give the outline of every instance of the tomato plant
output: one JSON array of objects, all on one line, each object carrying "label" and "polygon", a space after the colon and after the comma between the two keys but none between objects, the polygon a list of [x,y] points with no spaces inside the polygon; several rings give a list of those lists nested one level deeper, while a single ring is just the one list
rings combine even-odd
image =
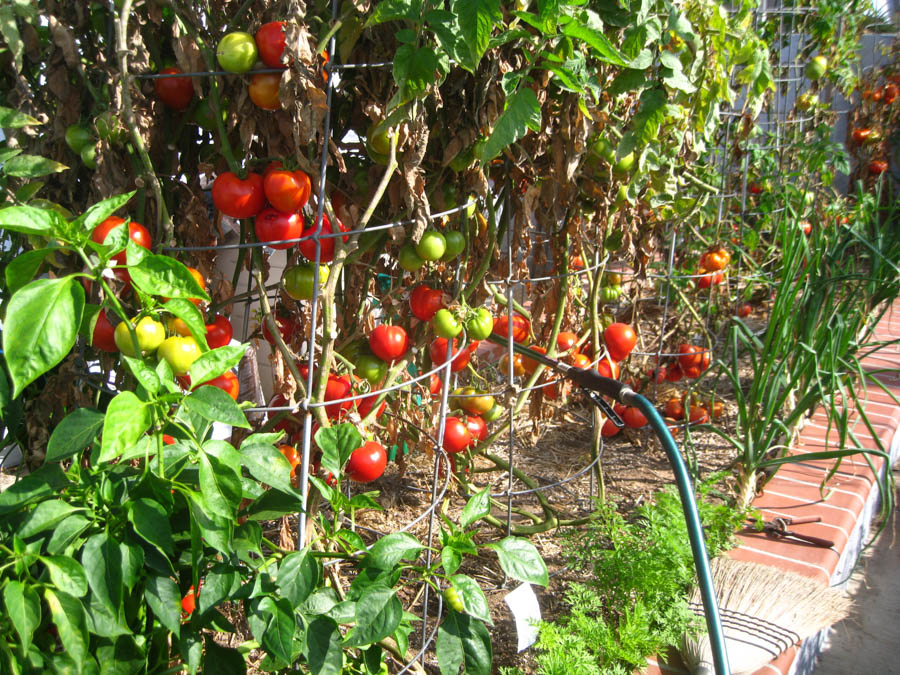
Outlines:
[{"label": "tomato plant", "polygon": [[346,475],[353,481],[364,483],[372,482],[383,475],[387,462],[387,454],[385,448],[380,444],[374,441],[368,441],[362,446],[353,451],[345,468]]},{"label": "tomato plant", "polygon": [[[440,337],[438,337],[429,344],[429,352],[432,363],[436,366],[444,364],[448,359],[447,353],[448,349],[448,339]],[[454,337],[452,341],[451,352],[451,372],[458,372],[466,367],[469,363],[471,355],[471,350],[467,348],[463,349],[457,349],[457,341]]]},{"label": "tomato plant", "polygon": [[465,320],[465,326],[467,337],[471,340],[483,340],[488,338],[493,329],[493,317],[488,309],[483,307],[473,310]]},{"label": "tomato plant", "polygon": [[488,430],[483,417],[470,415],[466,417],[466,425],[472,438],[478,441],[483,441],[487,439],[488,435]]},{"label": "tomato plant", "polygon": [[193,363],[201,356],[201,350],[194,337],[171,336],[162,341],[157,351],[159,357],[167,362],[175,375],[185,375]]},{"label": "tomato plant", "polygon": [[[526,344],[529,338],[530,332],[530,322],[524,317],[518,314],[513,314],[512,319],[512,337],[514,341],[522,344]],[[494,319],[493,326],[493,332],[508,338],[509,334],[509,317],[506,313]]]},{"label": "tomato plant", "polygon": [[[111,231],[125,223],[125,219],[115,216],[109,216],[98,225],[94,229],[91,234],[91,240],[99,244],[103,244]],[[142,224],[129,220],[128,225],[129,238],[136,244],[144,248],[149,250],[153,244],[148,230]],[[112,257],[120,265],[126,265],[126,252],[123,250]]]},{"label": "tomato plant", "polygon": [[459,322],[450,310],[446,309],[439,309],[433,317],[432,324],[435,335],[444,338],[454,338],[462,332],[463,324]]},{"label": "tomato plant", "polygon": [[105,310],[102,309],[98,312],[92,335],[91,343],[94,347],[103,351],[112,353],[120,351],[114,339],[115,329],[107,317]]},{"label": "tomato plant", "polygon": [[419,242],[415,247],[415,251],[420,258],[425,261],[435,261],[441,258],[446,252],[446,240],[442,234],[434,230],[428,230],[422,236]]},{"label": "tomato plant", "polygon": [[234,73],[244,73],[251,69],[255,63],[258,55],[256,41],[251,34],[241,31],[236,31],[224,35],[217,45],[216,56],[219,64],[224,70]]},{"label": "tomato plant", "polygon": [[418,254],[414,246],[410,243],[401,247],[398,254],[398,263],[401,268],[409,272],[414,272],[423,267],[425,262]]},{"label": "tomato plant", "polygon": [[240,391],[240,387],[238,378],[231,370],[226,372],[203,383],[203,385],[213,386],[223,390],[233,399],[237,401]]},{"label": "tomato plant", "polygon": [[356,374],[360,377],[367,380],[373,385],[377,385],[383,380],[387,373],[387,364],[382,360],[372,355],[362,354],[356,361]]},{"label": "tomato plant", "polygon": [[[156,351],[166,338],[164,325],[148,315],[139,319],[136,325],[132,323],[137,339],[137,345],[143,354],[148,354]],[[115,327],[114,336],[115,344],[122,353],[133,358],[136,354],[128,322],[122,321]]]}]

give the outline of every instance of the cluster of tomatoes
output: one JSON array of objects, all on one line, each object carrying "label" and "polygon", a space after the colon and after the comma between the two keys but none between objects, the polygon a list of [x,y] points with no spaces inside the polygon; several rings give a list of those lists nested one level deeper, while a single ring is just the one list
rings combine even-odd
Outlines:
[{"label": "cluster of tomatoes", "polygon": [[[128,322],[121,321],[114,325],[104,308],[97,315],[92,333],[91,344],[99,350],[110,353],[121,353],[133,358],[137,356],[139,349],[142,356],[156,355],[160,359],[166,361],[185,389],[191,389],[188,369],[202,354],[201,348],[185,323],[177,317],[170,316],[161,321],[159,313],[149,313],[139,316]],[[206,340],[209,348],[213,349],[229,344],[233,335],[233,328],[228,318],[222,315],[214,315],[206,326]],[[96,226],[91,235],[92,242],[103,244],[112,231],[127,224],[124,218],[110,216]],[[205,383],[222,389],[236,400],[239,394],[239,385],[236,375],[229,371]],[[150,234],[144,226],[134,221],[127,221],[130,240],[139,246],[149,250],[152,244]],[[112,256],[114,276],[124,284],[126,293],[130,288],[130,277],[125,266],[127,254],[123,251]],[[188,268],[198,285],[205,290],[205,280],[197,269]],[[128,325],[134,330],[137,341],[137,350]],[[201,304],[200,299],[191,299],[197,306]]]},{"label": "cluster of tomatoes", "polygon": [[884,153],[881,143],[884,137],[879,125],[879,119],[883,122],[890,123],[885,117],[891,114],[890,108],[900,92],[900,74],[889,74],[887,82],[874,88],[866,88],[861,92],[862,108],[867,111],[863,119],[868,118],[868,123],[863,123],[853,129],[851,133],[851,137],[854,144],[860,147],[869,147],[872,154],[867,165],[869,175],[878,176],[884,173],[889,167],[889,163],[884,157]]},{"label": "cluster of tomatoes", "polygon": [[730,253],[725,247],[719,246],[713,246],[699,258],[697,274],[700,275],[695,280],[696,286],[700,289],[708,289],[712,286],[721,284],[724,280],[724,271],[731,259]]}]

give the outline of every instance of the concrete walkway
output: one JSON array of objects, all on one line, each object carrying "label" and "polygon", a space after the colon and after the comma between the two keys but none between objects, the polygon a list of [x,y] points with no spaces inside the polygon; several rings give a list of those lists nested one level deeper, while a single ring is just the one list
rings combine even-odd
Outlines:
[{"label": "concrete walkway", "polygon": [[[877,673],[900,673],[900,656],[897,651],[900,644],[900,516],[895,508],[887,527],[883,530],[875,544],[862,555],[848,586],[848,592],[854,601],[854,615],[834,626],[828,641],[816,664],[814,675],[847,675]],[[900,480],[900,470],[894,470],[895,481]],[[894,500],[900,499],[899,489]]]}]

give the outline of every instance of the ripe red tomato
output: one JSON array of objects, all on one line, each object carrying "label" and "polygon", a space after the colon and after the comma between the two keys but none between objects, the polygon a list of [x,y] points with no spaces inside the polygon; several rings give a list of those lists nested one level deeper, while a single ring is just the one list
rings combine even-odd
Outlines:
[{"label": "ripe red tomato", "polygon": [[369,344],[372,352],[382,360],[390,363],[401,358],[409,350],[409,337],[402,327],[383,324],[375,328],[369,338]]},{"label": "ripe red tomato", "polygon": [[119,351],[114,339],[114,327],[108,319],[105,310],[101,309],[98,314],[93,333],[91,342],[92,346],[103,351],[113,353]]},{"label": "ripe red tomato", "polygon": [[710,355],[709,351],[699,346],[686,344],[680,344],[678,350],[679,354],[678,361],[685,376],[692,378],[698,377],[709,365],[710,359]]},{"label": "ripe red tomato", "polygon": [[689,409],[689,422],[699,424],[708,422],[709,417],[708,412],[705,407],[696,405],[691,405]]},{"label": "ripe red tomato", "polygon": [[248,218],[256,216],[265,206],[264,182],[261,175],[254,173],[249,173],[246,179],[242,179],[232,172],[226,172],[217,176],[213,183],[211,192],[214,205],[221,212],[233,218]]},{"label": "ripe red tomato", "polygon": [[479,416],[466,416],[466,425],[472,438],[483,442],[488,436],[488,430],[485,421]]},{"label": "ripe red tomato", "polygon": [[586,369],[590,368],[591,364],[591,359],[584,354],[580,353],[575,353],[572,358],[571,363],[574,367],[582,369]]},{"label": "ripe red tomato", "polygon": [[[512,321],[512,336],[514,341],[523,344],[527,343],[530,332],[530,322],[524,317],[517,314],[513,314]],[[494,319],[493,328],[493,332],[508,338],[509,334],[509,318],[508,314],[504,314]]]},{"label": "ripe red tomato", "polygon": [[[522,362],[526,375],[532,375],[539,364],[538,361],[526,355],[522,355]],[[531,350],[540,354],[546,354],[546,349],[538,346],[531,346]]]},{"label": "ripe red tomato", "polygon": [[634,348],[637,342],[637,337],[634,331],[629,325],[622,323],[613,323],[604,330],[603,339],[611,358],[615,361],[620,361],[627,357]]},{"label": "ripe red tomato", "polygon": [[617,379],[620,374],[620,368],[618,362],[614,361],[611,362],[608,358],[602,358],[597,365],[596,369],[599,374],[605,377],[613,379]]},{"label": "ripe red tomato", "polygon": [[737,312],[737,316],[741,318],[745,318],[752,313],[752,306],[748,303],[744,303],[738,308]]},{"label": "ripe red tomato", "polygon": [[[327,215],[323,213],[322,218],[322,227],[319,236],[319,241],[321,246],[320,259],[320,263],[327,263],[333,261],[334,257],[335,241],[335,237],[327,237],[324,235],[331,235],[333,231]],[[314,261],[316,253],[316,239],[306,239],[298,243],[299,251],[310,261]],[[304,231],[302,236],[309,237],[315,233],[315,223],[310,221],[310,225]],[[344,232],[348,230],[338,219],[338,225],[339,231]],[[349,236],[342,237],[344,242],[348,241]]]},{"label": "ripe red tomato", "polygon": [[223,315],[217,314],[211,323],[206,325],[207,332],[206,337],[210,349],[215,349],[229,344],[233,336],[233,327],[229,319]]},{"label": "ripe red tomato", "polygon": [[647,420],[643,413],[637,408],[629,405],[625,410],[622,416],[627,426],[634,428],[641,428],[647,424]]},{"label": "ripe red tomato", "polygon": [[[365,418],[371,410],[378,396],[376,393],[360,399],[355,399],[356,407],[361,418]],[[380,417],[386,408],[387,401],[383,399],[374,417],[376,419]]]},{"label": "ripe red tomato", "polygon": [[607,419],[604,423],[601,429],[601,436],[605,438],[609,438],[614,436],[620,433],[621,429],[613,423],[611,419]]},{"label": "ripe red tomato", "polygon": [[749,187],[751,194],[758,195],[763,192],[763,186],[753,181]]},{"label": "ripe red tomato", "polygon": [[437,395],[441,393],[443,382],[441,378],[437,374],[433,373],[430,375],[429,386],[429,392],[433,395]]},{"label": "ripe red tomato", "polygon": [[301,455],[293,445],[283,444],[278,448],[282,455],[286,458],[289,463],[291,468],[290,473],[290,477],[292,482],[296,487],[297,481],[296,471],[301,461]]},{"label": "ripe red tomato", "polygon": [[[286,249],[292,247],[296,242],[286,241],[299,239],[302,234],[304,223],[303,215],[299,212],[287,213],[270,207],[264,209],[256,216],[254,225],[257,238],[261,243],[265,243],[274,249]],[[271,243],[273,242],[286,242],[284,243]]]},{"label": "ripe red tomato", "polygon": [[163,443],[166,445],[171,445],[175,443],[175,438],[168,434],[163,434]]},{"label": "ripe red tomato", "polygon": [[560,352],[567,352],[575,347],[578,341],[578,337],[575,333],[567,331],[561,331],[557,337],[557,350]]},{"label": "ripe red tomato", "polygon": [[421,321],[431,321],[438,310],[443,308],[443,293],[424,284],[418,286],[410,293],[409,300],[410,308],[413,315]]},{"label": "ripe red tomato", "polygon": [[898,93],[898,87],[895,83],[891,83],[884,86],[883,95],[883,104],[892,104],[897,97]]},{"label": "ripe red tomato", "polygon": [[874,159],[869,162],[869,172],[874,175],[879,175],[883,173],[887,170],[888,166],[888,162],[884,160]]},{"label": "ripe red tomato", "polygon": [[671,397],[666,403],[664,411],[665,412],[665,416],[677,420],[683,419],[685,414],[683,402],[679,397]]},{"label": "ripe red tomato", "polygon": [[710,272],[700,277],[695,280],[699,289],[708,289],[713,285],[719,285],[724,279],[722,272]]},{"label": "ripe red tomato", "polygon": [[648,367],[646,371],[650,382],[660,383],[666,380],[667,372],[667,366],[659,366],[659,368]]},{"label": "ripe red tomato", "polygon": [[[171,108],[181,111],[189,107],[194,95],[194,88],[190,77],[168,77],[154,79],[154,89],[158,98]],[[159,74],[178,74],[184,72],[176,67],[170,67],[162,70]]]},{"label": "ripe red tomato", "polygon": [[676,362],[668,367],[666,375],[666,380],[670,382],[676,382],[682,379],[684,375],[680,364]]},{"label": "ripe red tomato", "polygon": [[[103,244],[110,231],[123,224],[125,219],[115,216],[110,216],[95,227],[91,234],[92,241],[99,244]],[[136,244],[150,250],[152,244],[152,240],[148,231],[143,225],[134,221],[128,222],[129,238]],[[120,265],[126,265],[126,253],[124,250],[114,255],[112,259]]]},{"label": "ripe red tomato", "polygon": [[383,475],[387,462],[387,454],[385,448],[380,444],[374,441],[369,441],[352,452],[345,469],[346,475],[352,480],[363,483],[372,482]]},{"label": "ripe red tomato", "polygon": [[[292,318],[282,316],[274,313],[273,317],[283,340],[287,343],[290,343],[292,334],[297,328],[296,321]],[[265,340],[271,344],[274,344],[274,339],[269,330],[267,322],[262,321],[262,333]]]},{"label": "ripe red tomato", "polygon": [[[468,348],[461,350],[457,349],[457,341],[454,337],[452,341],[451,354],[451,372],[457,372],[463,369],[468,365],[471,356],[472,350]],[[447,351],[448,339],[438,337],[430,343],[429,350],[432,363],[436,366],[444,364],[447,360]]]},{"label": "ripe red tomato", "polygon": [[282,58],[286,44],[285,32],[284,30],[285,22],[281,21],[264,23],[256,32],[255,39],[257,45],[259,57],[265,65],[271,68],[277,68],[286,65],[282,62]]},{"label": "ripe red tomato", "polygon": [[237,401],[239,394],[239,381],[236,375],[230,371],[226,371],[225,373],[204,383],[204,385],[208,385],[217,387],[223,390],[236,401]]},{"label": "ripe red tomato", "polygon": [[472,437],[467,425],[458,418],[454,417],[447,417],[445,421],[445,427],[442,445],[443,449],[448,453],[453,454],[461,452],[467,448],[472,442]]},{"label": "ripe red tomato", "polygon": [[[345,375],[340,376],[330,375],[327,381],[324,399],[326,401],[331,401],[345,398],[351,396],[351,381],[349,376]],[[353,406],[353,401],[346,401],[325,406],[326,415],[330,419],[336,419],[340,417],[344,411],[348,410]]]},{"label": "ripe red tomato", "polygon": [[872,129],[867,127],[861,128],[855,128],[852,133],[852,138],[856,143],[861,144],[867,140],[872,133]]},{"label": "ripe red tomato", "polygon": [[301,170],[291,171],[279,168],[271,169],[264,173],[264,193],[271,205],[277,210],[291,213],[300,211],[306,204],[310,196],[311,186],[310,180],[307,174]]},{"label": "ripe red tomato", "polygon": [[257,73],[252,76],[248,88],[249,97],[257,106],[265,110],[279,110],[281,106],[279,95],[279,88],[281,80],[281,75],[277,73]]}]

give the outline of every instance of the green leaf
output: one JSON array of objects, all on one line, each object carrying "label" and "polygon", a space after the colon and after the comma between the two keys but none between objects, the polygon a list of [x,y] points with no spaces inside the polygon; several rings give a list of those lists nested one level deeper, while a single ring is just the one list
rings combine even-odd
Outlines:
[{"label": "green leaf", "polygon": [[97,203],[88,208],[84,213],[71,223],[74,227],[85,232],[91,232],[98,225],[127,203],[135,195],[135,191],[130,192],[114,196]]},{"label": "green leaf", "polygon": [[32,641],[34,630],[40,625],[41,617],[40,600],[33,588],[17,580],[9,580],[3,589],[3,598],[7,617],[11,620],[18,635],[23,650],[27,651]]},{"label": "green leaf", "polygon": [[27,126],[38,125],[43,123],[31,116],[7,107],[0,106],[0,128],[9,129],[19,128]]},{"label": "green leaf", "polygon": [[23,61],[24,45],[16,22],[16,18],[14,8],[11,4],[4,3],[0,5],[0,33],[3,36],[4,40],[12,55],[16,74],[21,73],[23,66]]},{"label": "green leaf", "polygon": [[470,577],[460,574],[451,576],[451,581],[458,594],[460,599],[463,603],[466,612],[472,616],[491,625],[493,625],[490,615],[490,608],[484,592],[476,581]]},{"label": "green leaf", "polygon": [[436,651],[441,675],[458,675],[460,666],[464,666],[465,675],[487,675],[491,674],[492,652],[490,636],[483,622],[460,613],[451,610],[439,627],[436,643]]},{"label": "green leaf", "polygon": [[27,154],[20,154],[6,162],[3,168],[3,172],[8,176],[28,178],[37,178],[69,169],[69,167],[58,162],[40,156]]},{"label": "green leaf", "polygon": [[476,494],[467,502],[460,515],[459,524],[462,529],[466,529],[480,519],[490,514],[490,488],[485,488]]},{"label": "green leaf", "polygon": [[552,35],[556,34],[557,28],[557,21],[560,14],[559,0],[538,0],[538,15],[541,26],[540,30],[546,35]]},{"label": "green leaf", "polygon": [[341,475],[343,467],[349,458],[352,452],[363,445],[362,437],[353,424],[344,423],[327,428],[320,428],[315,435],[315,440],[322,453],[321,465],[324,470],[331,473],[335,476]]},{"label": "green leaf", "polygon": [[410,44],[404,44],[399,47],[395,54],[393,64],[393,76],[396,83],[405,93],[405,98],[413,98],[420,97],[426,93],[428,87],[435,82],[435,72],[438,67],[438,57],[432,48],[427,46],[420,47]]},{"label": "green leaf", "polygon": [[133,635],[121,635],[111,640],[99,643],[96,651],[97,659],[100,665],[100,675],[133,675],[142,671],[145,667],[147,656],[144,652],[143,647],[139,647]]},{"label": "green leaf", "polygon": [[62,554],[73,541],[92,524],[92,521],[79,513],[77,513],[60,522],[54,530],[46,546],[47,552],[53,555]]},{"label": "green leaf", "polygon": [[242,360],[247,347],[246,343],[239,346],[223,346],[203,354],[190,366],[189,373],[191,380],[191,385],[195,388],[201,384],[217,377],[232,369]]},{"label": "green leaf", "polygon": [[204,672],[219,675],[246,675],[246,663],[241,653],[237,649],[223,647],[214,641],[212,634],[205,636],[205,646]]},{"label": "green leaf", "polygon": [[628,60],[609,40],[602,32],[576,22],[572,21],[563,26],[562,31],[564,35],[587,44],[593,50],[590,55],[599,60],[617,66],[624,67],[628,65]]},{"label": "green leaf", "polygon": [[364,559],[367,564],[386,570],[390,570],[403,559],[414,559],[423,546],[413,535],[403,532],[397,532],[380,538],[375,542]]},{"label": "green leaf", "polygon": [[228,598],[240,588],[241,581],[237,570],[229,565],[216,565],[205,577],[201,593],[197,594],[197,611],[201,616]]},{"label": "green leaf", "polygon": [[69,657],[77,664],[83,664],[89,656],[88,649],[88,636],[85,611],[82,602],[78,599],[63,591],[46,587],[44,591],[44,599],[51,612],[52,619],[57,628],[59,639]]},{"label": "green leaf", "polygon": [[141,290],[149,294],[174,298],[196,298],[209,301],[210,297],[193,276],[185,265],[170,256],[147,254],[140,262],[133,266],[129,259],[129,273],[134,284]]},{"label": "green leaf", "polygon": [[[204,351],[209,349],[206,339],[206,328],[204,319],[202,314],[195,304],[188,300],[180,298],[173,298],[164,304],[165,309],[185,322],[192,335]],[[195,381],[192,374],[192,382]]]},{"label": "green leaf", "polygon": [[114,541],[105,533],[98,533],[87,540],[82,551],[81,561],[87,576],[87,581],[94,596],[114,617],[118,615],[123,597],[123,581],[122,576],[121,553],[118,543]]},{"label": "green leaf", "polygon": [[525,539],[516,537],[508,537],[496,543],[486,545],[497,552],[501,567],[506,574],[515,579],[543,586],[547,586],[549,580],[546,565],[534,545]]},{"label": "green leaf", "polygon": [[452,574],[460,567],[462,560],[462,554],[452,543],[442,547],[440,556],[441,564],[447,574]]},{"label": "green leaf", "polygon": [[139,438],[151,427],[152,417],[150,406],[143,402],[131,391],[123,391],[116,395],[108,406],[103,425],[103,431],[99,462],[104,463],[118,458],[127,450],[138,442]]},{"label": "green leaf", "polygon": [[269,444],[255,444],[241,447],[241,455],[243,463],[253,477],[277,490],[288,493],[296,493],[291,483],[290,475],[291,469],[290,464],[281,452]]},{"label": "green leaf", "polygon": [[248,619],[253,634],[267,652],[285,666],[291,663],[292,657],[293,636],[296,623],[294,618],[293,609],[289,601],[285,598],[275,599],[269,596],[264,596],[254,604]]},{"label": "green leaf", "polygon": [[374,643],[392,634],[399,625],[402,614],[402,607],[394,589],[378,585],[374,585],[365,589],[356,603],[355,616],[357,620],[352,631],[347,637],[344,644],[348,646],[362,646]]},{"label": "green leaf", "polygon": [[84,289],[71,275],[60,279],[37,279],[18,291],[9,301],[3,326],[3,349],[13,386],[13,398],[17,397],[27,385],[58,364],[68,355],[75,343],[84,305]]},{"label": "green leaf", "polygon": [[0,517],[18,510],[34,501],[54,494],[68,485],[68,481],[59,464],[50,464],[42,467],[18,480],[0,493]]},{"label": "green leaf", "polygon": [[272,520],[291,513],[297,513],[303,506],[298,496],[285,493],[279,490],[271,490],[265,492],[244,510],[247,516],[255,521]]},{"label": "green leaf", "polygon": [[130,541],[119,542],[122,582],[130,592],[138,581],[142,572],[144,561],[144,553],[142,548],[137,544]]},{"label": "green leaf", "polygon": [[126,364],[138,383],[151,397],[156,395],[159,391],[161,386],[161,382],[160,378],[155,371],[151,368],[141,359],[130,357],[122,353],[120,357]]},{"label": "green leaf", "polygon": [[476,145],[476,154],[482,161],[487,161],[499,155],[501,151],[524,136],[529,130],[537,132],[541,127],[541,109],[535,92],[527,87],[522,87],[517,92],[507,99],[506,108],[498,119],[490,136],[482,146]]},{"label": "green leaf", "polygon": [[73,513],[82,510],[60,499],[42,501],[28,515],[18,528],[17,535],[24,539],[51,528]]},{"label": "green leaf", "polygon": [[8,290],[10,294],[14,293],[32,281],[42,265],[45,258],[53,252],[53,248],[44,248],[25,252],[10,261],[5,270],[5,276]]},{"label": "green leaf", "polygon": [[64,589],[79,598],[84,596],[88,590],[88,584],[85,572],[80,563],[70,557],[62,556],[43,556],[39,559],[46,565],[52,582],[57,588]]},{"label": "green leaf", "polygon": [[146,498],[142,498],[128,503],[128,518],[138,535],[146,541],[171,556],[174,551],[171,528],[168,516],[162,506],[156,502]]},{"label": "green leaf", "polygon": [[300,551],[288,554],[280,563],[276,582],[283,596],[287,598],[293,606],[300,606],[318,586],[321,576],[321,570],[318,561],[309,553],[309,549],[305,548]]},{"label": "green leaf", "polygon": [[240,474],[214,454],[205,451],[199,454],[200,473],[199,471],[200,486],[204,504],[210,514],[226,518],[233,518],[242,497]]},{"label": "green leaf", "polygon": [[180,633],[181,605],[181,595],[177,586],[171,578],[162,576],[151,575],[146,580],[144,597],[151,609],[162,624],[177,637]]},{"label": "green leaf", "polygon": [[405,19],[412,21],[418,20],[422,7],[422,0],[383,0],[376,7],[367,20],[365,26],[367,28],[387,21]]},{"label": "green leaf", "polygon": [[494,25],[502,20],[499,0],[454,0],[452,7],[459,26],[461,39],[458,45],[462,52],[460,65],[467,70],[474,73],[488,46]]},{"label": "green leaf", "polygon": [[643,70],[631,69],[623,69],[613,82],[608,89],[609,94],[614,96],[628,92],[639,91],[650,84]]},{"label": "green leaf", "polygon": [[343,660],[341,641],[342,637],[337,623],[328,617],[320,616],[311,621],[307,629],[306,642],[303,653],[312,673],[319,675],[337,675],[341,672]]},{"label": "green leaf", "polygon": [[64,222],[59,214],[53,210],[37,208],[32,206],[12,206],[0,210],[0,226],[6,229],[26,234],[51,236],[59,232]]},{"label": "green leaf", "polygon": [[203,386],[189,395],[182,401],[185,409],[210,421],[223,423],[242,428],[251,428],[240,408],[230,395],[218,387],[208,386]]},{"label": "green leaf", "polygon": [[89,446],[99,434],[104,421],[104,414],[94,408],[78,408],[64,418],[56,427],[51,434],[47,447],[45,462],[57,462],[77,454]]},{"label": "green leaf", "polygon": [[233,544],[234,517],[224,518],[208,512],[208,508],[202,498],[202,494],[196,497],[192,496],[191,501],[191,512],[194,524],[200,531],[204,541],[214,548],[221,550],[232,550]]}]

